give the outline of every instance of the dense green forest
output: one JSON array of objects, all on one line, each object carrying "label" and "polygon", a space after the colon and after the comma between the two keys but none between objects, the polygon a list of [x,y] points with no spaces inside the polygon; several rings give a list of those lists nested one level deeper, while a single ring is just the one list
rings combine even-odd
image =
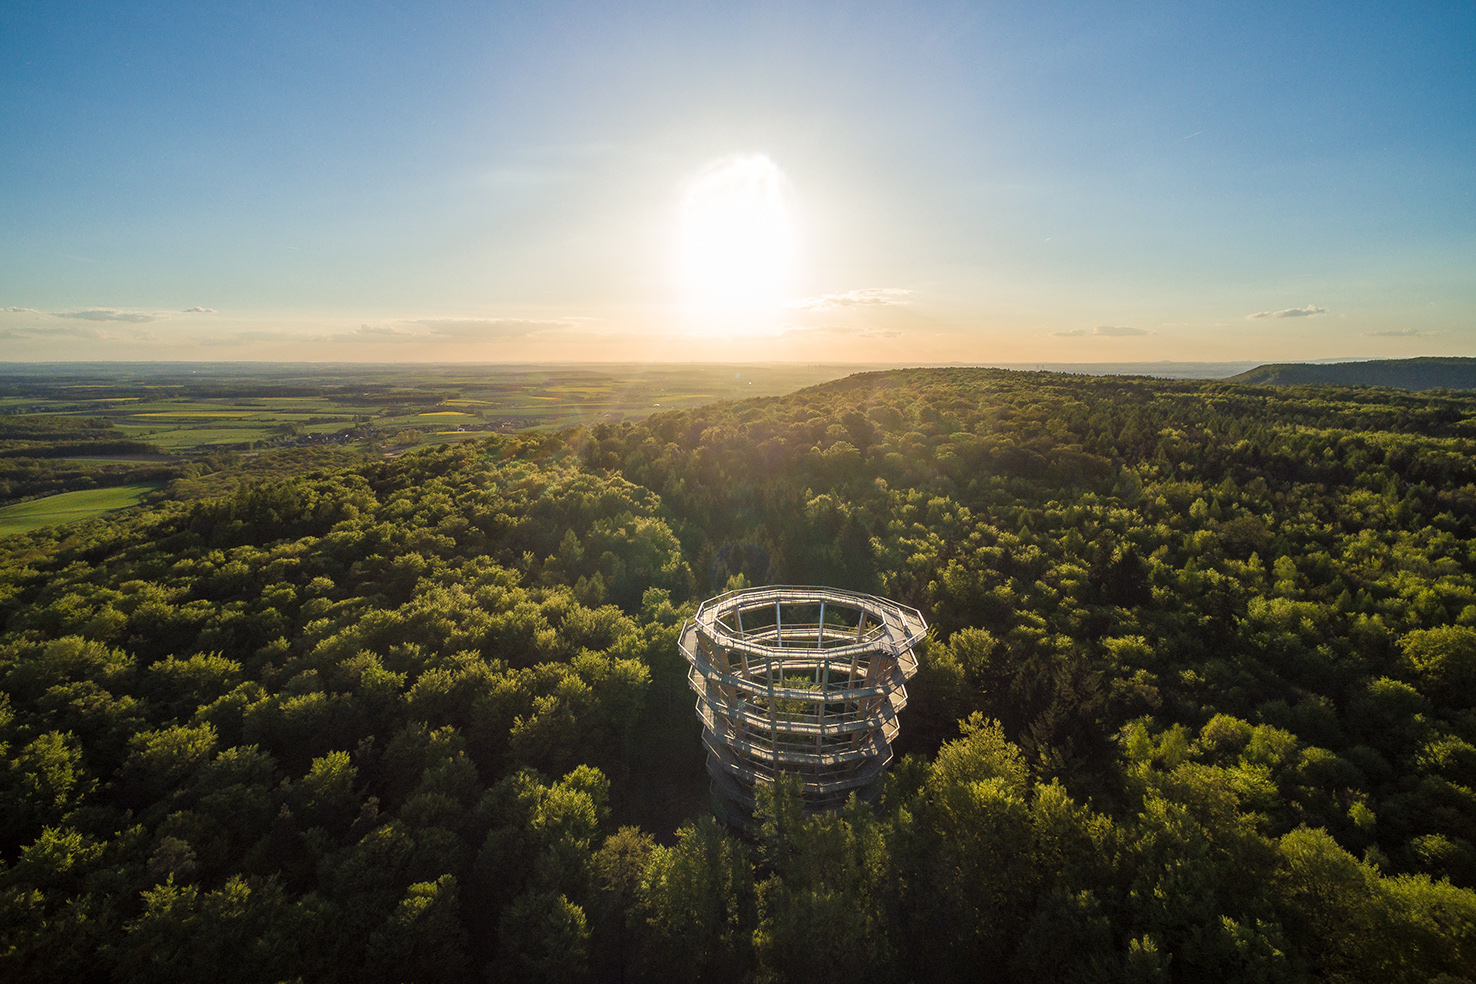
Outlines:
[{"label": "dense green forest", "polygon": [[[1313,981],[1476,981],[1476,398],[1328,387],[1286,388],[958,369],[866,373],[780,397],[720,403],[592,429],[498,437],[255,483],[0,541],[0,974],[8,981]],[[675,634],[697,599],[742,582],[819,583],[881,592],[924,610],[932,624],[883,796],[832,815],[804,817],[787,783],[766,791],[756,828],[740,837],[707,818],[702,752]]]},{"label": "dense green forest", "polygon": [[1261,385],[1335,384],[1345,386],[1377,386],[1411,390],[1452,389],[1465,390],[1476,389],[1476,359],[1463,357],[1421,357],[1395,360],[1372,360],[1323,364],[1305,363],[1266,364],[1231,377],[1231,381]]}]

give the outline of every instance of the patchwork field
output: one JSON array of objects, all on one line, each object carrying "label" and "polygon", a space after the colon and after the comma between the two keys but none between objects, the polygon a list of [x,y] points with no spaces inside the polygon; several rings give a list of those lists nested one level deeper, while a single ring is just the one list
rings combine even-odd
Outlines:
[{"label": "patchwork field", "polygon": [[84,364],[8,367],[0,373],[0,408],[7,416],[52,415],[108,421],[120,436],[172,452],[217,449],[245,450],[298,443],[333,435],[366,447],[413,429],[431,439],[453,426],[458,433],[546,429],[644,418],[653,412],[759,395],[777,395],[851,373],[857,367],[766,365],[730,366],[379,366]]},{"label": "patchwork field", "polygon": [[18,365],[0,371],[0,504],[99,486],[196,480],[203,472],[229,468],[232,456],[280,455],[286,451],[335,448],[391,458],[413,447],[448,443],[525,430],[549,431],[642,419],[655,413],[732,399],[779,395],[852,373],[862,367],[826,365],[504,365],[104,364]]}]

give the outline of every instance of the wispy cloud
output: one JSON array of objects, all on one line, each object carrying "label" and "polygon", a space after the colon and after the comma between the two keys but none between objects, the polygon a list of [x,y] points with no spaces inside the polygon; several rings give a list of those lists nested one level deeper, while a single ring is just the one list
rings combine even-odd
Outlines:
[{"label": "wispy cloud", "polygon": [[1436,332],[1426,332],[1413,328],[1406,328],[1402,329],[1396,329],[1372,331],[1361,333],[1366,337],[1411,337],[1431,335],[1436,334]]},{"label": "wispy cloud", "polygon": [[35,309],[24,307],[12,306],[4,309],[4,310],[11,313],[40,313]]},{"label": "wispy cloud", "polygon": [[104,337],[97,329],[83,326],[57,326],[55,327],[23,327],[0,330],[0,339],[72,338],[97,339]]},{"label": "wispy cloud", "polygon": [[787,306],[792,309],[816,312],[855,306],[901,304],[906,303],[906,297],[914,292],[910,290],[897,288],[865,288],[842,293],[822,295],[790,302]]},{"label": "wispy cloud", "polygon": [[359,328],[338,338],[345,340],[368,338],[399,337],[415,336],[421,333],[407,328],[401,328],[389,325],[372,326],[368,324],[362,324]]},{"label": "wispy cloud", "polygon": [[236,331],[229,334],[196,339],[199,344],[211,346],[236,346],[250,344],[255,342],[287,340],[291,337],[279,331],[265,330],[247,330]]},{"label": "wispy cloud", "polygon": [[1100,325],[1089,331],[1084,328],[1079,328],[1050,332],[1053,337],[1085,337],[1089,335],[1101,337],[1117,337],[1140,336],[1154,334],[1150,330],[1128,326],[1122,326]]},{"label": "wispy cloud", "polygon": [[503,318],[505,319],[422,319],[412,323],[426,327],[432,335],[462,338],[482,339],[523,337],[547,331],[573,328],[572,323],[564,321],[546,321]]},{"label": "wispy cloud", "polygon": [[206,307],[196,306],[184,310],[183,313],[216,313],[216,309]]},{"label": "wispy cloud", "polygon": [[501,318],[430,318],[384,324],[362,324],[356,329],[313,339],[319,341],[373,343],[400,343],[417,342],[435,344],[451,341],[485,341],[520,338],[578,327],[573,320],[536,320]]},{"label": "wispy cloud", "polygon": [[1318,306],[1310,304],[1302,308],[1294,308],[1275,311],[1264,311],[1247,315],[1248,319],[1282,318],[1305,317],[1327,314],[1327,310]]},{"label": "wispy cloud", "polygon": [[890,338],[902,336],[903,332],[897,329],[853,326],[841,326],[829,325],[813,326],[786,324],[779,327],[779,335],[787,337],[805,335],[840,335],[855,338]]},{"label": "wispy cloud", "polygon": [[68,312],[51,312],[54,317],[67,319],[106,322],[147,323],[158,320],[157,316],[151,313],[123,311],[112,309],[93,308]]}]

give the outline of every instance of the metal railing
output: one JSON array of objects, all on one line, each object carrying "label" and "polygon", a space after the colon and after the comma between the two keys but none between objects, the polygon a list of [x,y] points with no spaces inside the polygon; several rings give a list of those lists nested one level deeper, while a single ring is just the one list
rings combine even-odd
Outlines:
[{"label": "metal railing", "polygon": [[799,776],[807,802],[817,809],[877,780],[891,756],[890,744],[900,729],[899,713],[907,703],[906,681],[918,670],[913,647],[924,638],[928,626],[920,612],[885,599],[839,589],[803,586],[772,586],[724,593],[703,603],[681,631],[677,646],[689,666],[689,682],[695,692],[716,793],[720,785],[730,799],[751,805],[753,785],[786,773]]}]

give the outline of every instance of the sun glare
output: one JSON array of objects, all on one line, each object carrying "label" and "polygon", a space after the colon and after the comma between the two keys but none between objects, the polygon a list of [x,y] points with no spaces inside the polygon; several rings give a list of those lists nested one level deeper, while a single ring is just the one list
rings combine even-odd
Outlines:
[{"label": "sun glare", "polygon": [[686,183],[681,200],[679,254],[682,285],[693,305],[703,313],[745,315],[777,307],[792,270],[794,255],[794,237],[787,204],[787,187],[783,172],[765,155],[732,156],[710,164]]}]

